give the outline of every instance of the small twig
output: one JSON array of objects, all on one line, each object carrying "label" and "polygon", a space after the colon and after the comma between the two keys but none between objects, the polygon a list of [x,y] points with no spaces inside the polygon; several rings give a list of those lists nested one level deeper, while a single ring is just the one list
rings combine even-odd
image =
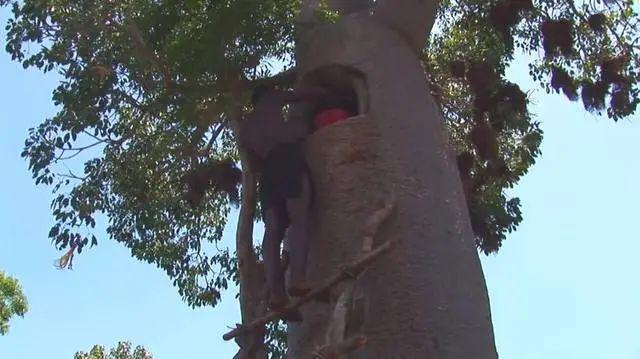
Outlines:
[{"label": "small twig", "polygon": [[362,335],[358,335],[353,337],[346,339],[338,343],[326,345],[316,351],[312,353],[312,359],[337,359],[344,355],[345,355],[360,348],[365,345],[367,340],[366,336]]},{"label": "small twig", "polygon": [[78,176],[74,174],[69,170],[69,174],[59,173],[55,173],[55,175],[60,177],[65,178],[71,179],[84,181],[88,176],[82,177]]},{"label": "small twig", "polygon": [[[73,148],[63,148],[61,153],[60,155],[56,157],[55,161],[58,161],[71,159],[77,156],[85,150],[107,142],[105,140],[101,140],[86,146]],[[76,151],[72,154],[67,156],[63,156],[64,152],[66,152],[67,151]]]},{"label": "small twig", "polygon": [[320,296],[339,283],[347,279],[351,278],[351,275],[346,273],[360,273],[371,263],[391,249],[396,242],[395,239],[384,243],[377,247],[367,254],[362,256],[350,264],[345,266],[342,271],[335,274],[318,287],[312,290],[304,296],[292,302],[279,311],[272,311],[261,317],[246,325],[239,326],[222,336],[224,340],[229,340],[244,333],[249,332],[283,316],[297,309],[302,305]]},{"label": "small twig", "polygon": [[226,119],[218,125],[211,137],[203,152],[203,153],[207,154],[210,151],[218,137],[221,133],[224,128],[229,124],[229,119]]}]

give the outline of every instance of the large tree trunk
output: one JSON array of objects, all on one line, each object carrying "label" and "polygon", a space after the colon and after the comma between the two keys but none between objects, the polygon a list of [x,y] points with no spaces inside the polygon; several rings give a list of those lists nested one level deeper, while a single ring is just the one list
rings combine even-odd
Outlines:
[{"label": "large tree trunk", "polygon": [[[321,26],[304,35],[304,45],[299,47],[298,62],[302,76],[327,65],[343,65],[361,72],[365,77],[368,108],[367,115],[319,130],[308,141],[308,154],[316,192],[311,235],[308,276],[311,281],[319,281],[338,271],[341,264],[353,259],[361,249],[361,228],[364,221],[394,191],[397,207],[393,215],[377,234],[376,243],[398,238],[400,242],[394,250],[375,263],[358,284],[358,292],[362,299],[356,304],[360,311],[349,322],[351,334],[361,333],[369,337],[366,346],[353,354],[353,358],[497,358],[486,288],[477,252],[474,243],[460,181],[447,143],[442,117],[432,98],[413,42],[392,27],[367,13],[344,16],[338,23]],[[325,327],[333,306],[320,303],[312,303],[303,307],[304,323],[289,325],[289,358],[305,358],[324,342]]]}]

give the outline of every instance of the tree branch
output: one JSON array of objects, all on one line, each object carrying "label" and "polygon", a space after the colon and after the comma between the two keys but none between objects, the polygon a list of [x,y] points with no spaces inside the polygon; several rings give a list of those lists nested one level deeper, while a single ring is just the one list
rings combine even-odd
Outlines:
[{"label": "tree branch", "polygon": [[[240,300],[242,323],[249,323],[266,312],[266,304],[265,299],[261,297],[264,280],[263,268],[259,265],[257,256],[253,249],[253,227],[257,193],[256,177],[251,164],[250,158],[244,149],[239,148],[240,158],[242,166],[242,196],[236,234],[236,250],[238,258],[238,266],[240,286]],[[264,344],[264,326],[258,330],[253,331],[250,335],[238,340],[240,350],[235,358],[242,359],[257,359],[266,358],[266,350]],[[238,113],[233,114],[232,117],[238,117],[240,109],[236,109]]]},{"label": "tree branch", "polygon": [[[608,23],[610,22],[605,22],[605,25],[610,32],[616,40],[616,44],[618,48],[619,47],[621,51],[625,52],[626,51],[631,52],[630,45],[626,43],[621,35],[624,35],[624,28],[621,34],[617,33],[615,28]],[[574,0],[566,0],[566,3],[573,12],[575,16],[579,17],[584,23],[588,22],[588,19],[585,14],[576,7]],[[615,3],[620,7],[620,11],[624,10],[620,4],[616,1]]]},{"label": "tree branch", "polygon": [[69,174],[59,173],[55,173],[55,175],[60,177],[77,180],[83,181],[88,178],[88,176],[82,177],[75,175],[71,170],[67,170],[69,171]]},{"label": "tree branch", "polygon": [[203,150],[202,153],[206,154],[210,151],[214,144],[217,139],[223,130],[229,123],[229,119],[227,118],[219,124],[212,134],[206,146]]},{"label": "tree branch", "polygon": [[141,54],[143,56],[157,68],[162,74],[166,90],[172,90],[174,83],[168,67],[164,61],[157,56],[147,44],[141,31],[135,23],[130,23],[124,26],[125,28],[133,40],[134,46]]},{"label": "tree branch", "polygon": [[[60,161],[71,159],[77,156],[85,150],[107,142],[106,140],[100,140],[96,142],[85,146],[80,147],[64,148],[60,149],[63,151],[54,159],[55,162]],[[70,155],[66,156],[63,156],[66,151],[74,151],[74,153]]]},{"label": "tree branch", "polygon": [[343,267],[341,271],[335,274],[318,287],[312,290],[304,296],[292,302],[279,311],[272,311],[248,324],[235,328],[223,336],[223,340],[229,340],[237,336],[254,330],[274,320],[282,318],[285,315],[297,309],[302,305],[324,294],[328,290],[343,281],[357,276],[361,273],[374,261],[390,250],[397,242],[395,241],[387,241],[371,251],[371,252],[359,258],[350,264]]}]

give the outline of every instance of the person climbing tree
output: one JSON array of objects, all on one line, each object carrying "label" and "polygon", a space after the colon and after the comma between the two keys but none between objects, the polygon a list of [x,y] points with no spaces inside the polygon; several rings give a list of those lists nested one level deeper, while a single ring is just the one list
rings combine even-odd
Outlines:
[{"label": "person climbing tree", "polygon": [[[258,161],[261,176],[259,195],[265,227],[263,242],[263,250],[266,280],[270,306],[274,311],[287,304],[284,279],[284,270],[280,256],[280,247],[287,229],[290,246],[291,282],[288,289],[289,296],[303,296],[309,289],[305,282],[308,245],[307,226],[312,194],[312,187],[303,149],[303,142],[310,130],[309,121],[283,119],[282,110],[286,104],[303,101],[318,102],[328,93],[323,88],[308,87],[293,91],[284,91],[266,86],[259,86],[254,91],[252,96],[253,112],[239,123],[239,140],[242,146],[252,153]],[[295,315],[288,318],[293,321]]]},{"label": "person climbing tree", "polygon": [[[59,250],[80,252],[98,243],[100,236],[119,242],[136,258],[160,267],[190,306],[217,306],[231,281],[237,281],[242,323],[246,326],[266,314],[260,295],[265,276],[252,246],[255,176],[243,150],[224,121],[238,116],[248,104],[245,100],[258,83],[271,83],[287,89],[295,83],[325,83],[332,95],[348,77],[339,73],[329,82],[324,69],[340,66],[357,75],[358,112],[367,116],[318,131],[306,145],[307,159],[314,172],[315,198],[327,206],[314,206],[310,239],[308,282],[329,278],[362,250],[359,226],[392,189],[397,210],[377,235],[375,244],[399,238],[401,242],[361,279],[360,327],[349,326],[349,333],[363,333],[368,339],[358,356],[370,358],[497,358],[489,300],[477,252],[495,253],[523,220],[522,205],[512,190],[539,158],[543,134],[540,123],[528,110],[532,94],[516,87],[510,65],[529,65],[530,76],[548,92],[559,92],[572,101],[580,100],[585,109],[619,121],[636,113],[640,100],[639,18],[633,1],[460,0],[451,2],[406,0],[198,1],[179,2],[129,1],[73,2],[0,0],[11,11],[6,26],[6,51],[24,67],[61,76],[52,96],[57,111],[28,132],[23,153],[36,184],[51,186],[53,224],[48,236]],[[242,358],[263,358],[287,337],[288,358],[306,358],[322,344],[330,306],[309,304],[304,307],[305,322],[282,329],[277,323],[238,339]],[[228,193],[206,190],[202,202],[183,200],[186,174],[191,168],[221,160],[243,164],[240,211],[234,247],[218,248],[230,216]],[[256,134],[285,136],[282,132],[260,130],[265,121],[257,121]],[[279,122],[282,102],[272,107]],[[201,187],[196,186],[191,199],[200,199]],[[460,170],[455,168],[455,155],[462,155]],[[271,71],[274,65],[288,68],[278,74]],[[106,233],[95,222],[103,216]]]}]

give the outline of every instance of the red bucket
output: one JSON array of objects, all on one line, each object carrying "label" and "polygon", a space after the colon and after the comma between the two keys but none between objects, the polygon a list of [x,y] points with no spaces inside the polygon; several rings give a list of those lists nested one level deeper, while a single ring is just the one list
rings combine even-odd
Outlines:
[{"label": "red bucket", "polygon": [[349,113],[345,110],[341,108],[329,108],[322,111],[315,116],[314,121],[316,128],[319,128],[327,126],[343,120],[349,117]]}]

